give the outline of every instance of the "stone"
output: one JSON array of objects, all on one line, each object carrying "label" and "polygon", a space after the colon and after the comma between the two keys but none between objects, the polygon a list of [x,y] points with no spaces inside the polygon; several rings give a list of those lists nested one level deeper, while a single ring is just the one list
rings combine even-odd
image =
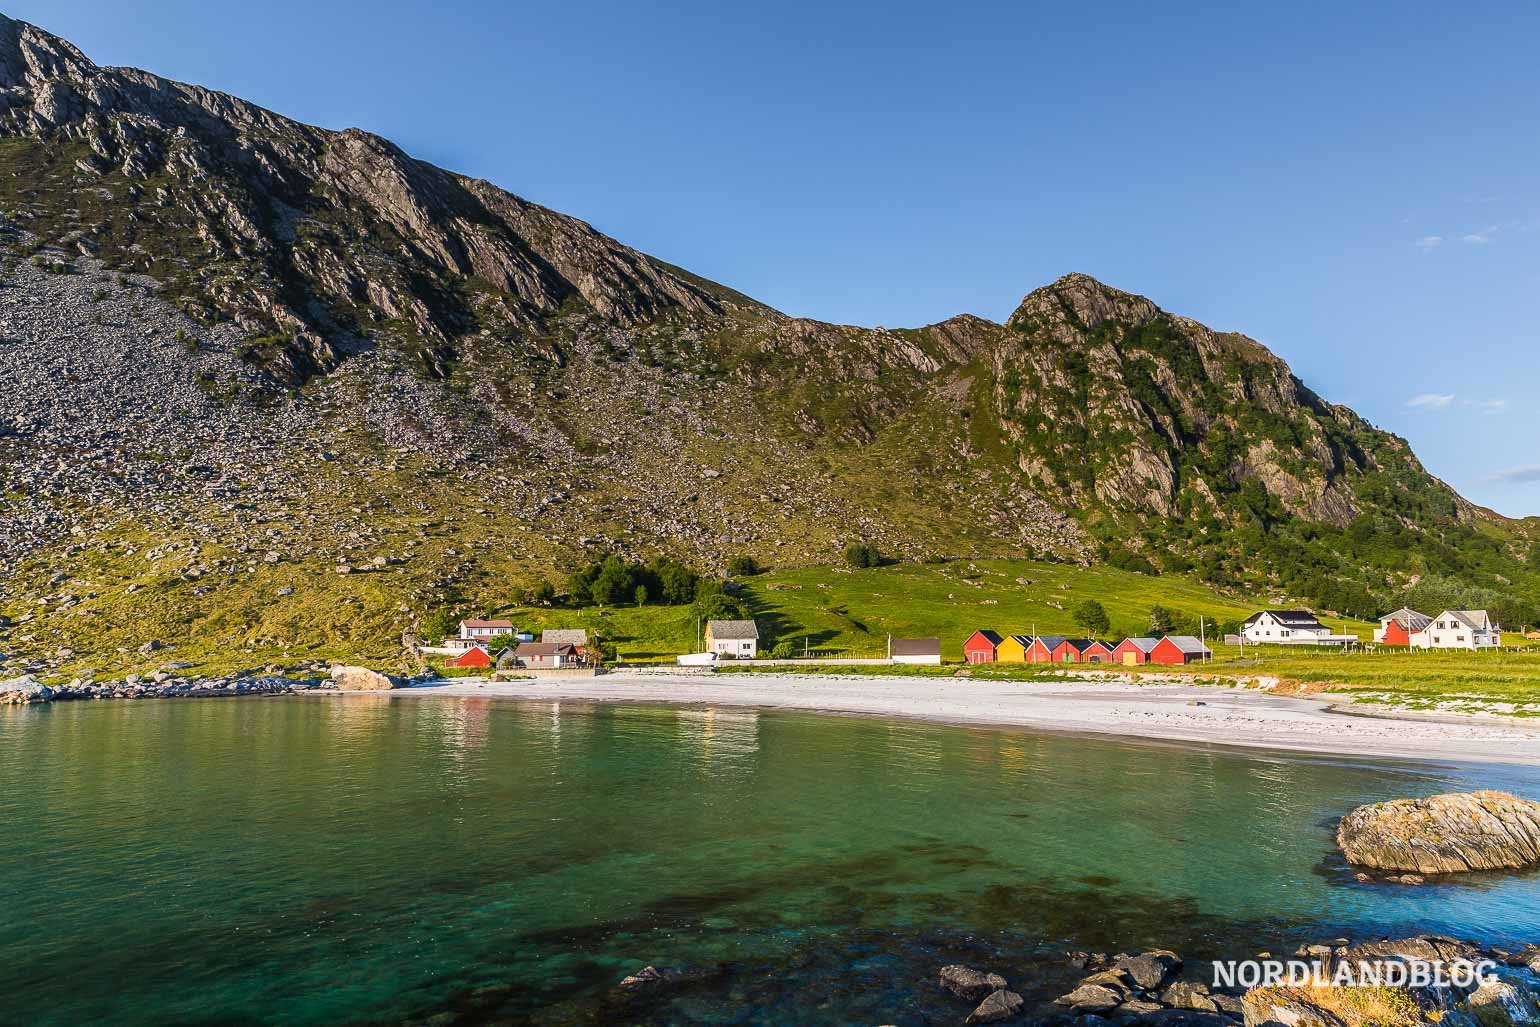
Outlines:
[{"label": "stone", "polygon": [[939,971],[939,983],[944,989],[961,998],[977,1002],[992,993],[1009,987],[1006,979],[998,974],[985,972],[962,964],[953,964],[942,967]]},{"label": "stone", "polygon": [[1055,1000],[1055,1004],[1067,1007],[1078,1013],[1102,1013],[1109,1012],[1121,1005],[1127,996],[1123,993],[1103,984],[1082,984],[1071,992]]},{"label": "stone", "polygon": [[1159,994],[1160,1000],[1165,1004],[1175,1008],[1218,1012],[1219,1008],[1209,993],[1209,987],[1201,982],[1177,981],[1165,987]]},{"label": "stone", "polygon": [[1001,988],[988,995],[965,1020],[966,1025],[992,1023],[1006,1020],[1018,1016],[1024,1008],[1025,1002],[1021,995]]},{"label": "stone", "polygon": [[1122,955],[1114,962],[1114,968],[1126,972],[1137,987],[1146,991],[1157,990],[1176,976],[1182,968],[1183,962],[1176,953],[1166,950],[1158,950],[1132,956]]},{"label": "stone", "polygon": [[402,687],[403,682],[397,678],[362,667],[340,665],[331,667],[330,676],[332,687],[343,691],[366,690],[388,690]]},{"label": "stone", "polygon": [[1540,864],[1540,804],[1502,792],[1482,791],[1392,801],[1358,807],[1340,821],[1336,841],[1349,862],[1364,867],[1421,875],[1522,868]]}]

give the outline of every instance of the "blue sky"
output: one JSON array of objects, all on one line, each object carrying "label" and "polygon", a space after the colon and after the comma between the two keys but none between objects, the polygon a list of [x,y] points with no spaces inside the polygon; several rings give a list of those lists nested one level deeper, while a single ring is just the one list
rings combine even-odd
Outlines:
[{"label": "blue sky", "polygon": [[2,10],[70,38],[101,64],[128,64],[229,91],[310,123],[374,130],[422,157],[588,220],[613,236],[799,315],[863,324],[916,325],[964,311],[1002,319],[1031,288],[1081,270],[1216,327],[1249,333],[1283,356],[1315,391],[1408,438],[1429,468],[1474,500],[1513,515],[1540,514],[1540,9],[1540,4],[1148,5],[845,3],[458,3],[133,0],[12,0]]}]

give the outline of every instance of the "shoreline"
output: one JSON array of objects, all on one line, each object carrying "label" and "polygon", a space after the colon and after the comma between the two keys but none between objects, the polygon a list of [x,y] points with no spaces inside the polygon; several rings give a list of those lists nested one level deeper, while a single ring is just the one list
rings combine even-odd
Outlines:
[{"label": "shoreline", "polygon": [[376,693],[415,698],[448,697],[691,706],[716,706],[868,716],[960,726],[1014,728],[1252,750],[1261,749],[1306,754],[1491,764],[1540,765],[1540,728],[1457,714],[1416,715],[1385,708],[1342,708],[1332,696],[1298,697],[1217,685],[1126,685],[1095,681],[972,683],[961,679],[865,676],[730,676],[645,672],[612,674],[587,679],[491,681],[472,677]]}]

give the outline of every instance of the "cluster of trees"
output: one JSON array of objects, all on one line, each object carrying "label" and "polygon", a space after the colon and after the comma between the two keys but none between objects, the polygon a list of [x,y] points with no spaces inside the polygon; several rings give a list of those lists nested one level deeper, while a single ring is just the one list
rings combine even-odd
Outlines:
[{"label": "cluster of trees", "polygon": [[645,563],[626,560],[612,554],[578,568],[569,578],[567,591],[574,606],[600,605],[605,606],[657,603],[665,605],[684,605],[695,601],[702,582],[700,575],[687,566],[669,557],[659,556]]}]

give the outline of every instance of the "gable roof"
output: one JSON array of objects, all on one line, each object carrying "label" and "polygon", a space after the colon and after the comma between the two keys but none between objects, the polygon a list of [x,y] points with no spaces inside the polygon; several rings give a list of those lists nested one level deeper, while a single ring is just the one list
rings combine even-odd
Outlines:
[{"label": "gable roof", "polygon": [[1379,622],[1383,625],[1394,622],[1409,632],[1420,632],[1434,619],[1404,606],[1400,609],[1379,618]]},{"label": "gable roof", "polygon": [[1082,654],[1097,646],[1101,646],[1107,648],[1106,644],[1097,639],[1085,638],[1075,638],[1066,640]]},{"label": "gable roof", "polygon": [[1036,641],[1042,643],[1046,649],[1051,651],[1057,648],[1069,639],[1064,636],[1037,636]]},{"label": "gable roof", "polygon": [[1006,637],[1006,640],[1013,641],[1020,645],[1023,649],[1030,648],[1032,641],[1031,636],[1013,634]]},{"label": "gable roof", "polygon": [[1209,654],[1211,650],[1196,636],[1184,635],[1168,635],[1162,640],[1173,644],[1183,653]]},{"label": "gable roof", "polygon": [[707,625],[707,632],[713,640],[757,640],[759,636],[756,622],[752,620],[710,620]]},{"label": "gable roof", "polygon": [[460,621],[462,626],[468,628],[500,628],[507,629],[511,631],[514,626],[512,622],[507,620],[493,619],[488,620],[482,619],[468,619]]},{"label": "gable roof", "polygon": [[979,629],[969,636],[970,641],[975,635],[981,636],[988,641],[994,646],[998,646],[1003,640],[1002,636],[990,629]]},{"label": "gable roof", "polygon": [[587,646],[587,636],[586,629],[578,628],[576,629],[546,629],[542,631],[541,642],[548,643],[569,644],[577,646]]},{"label": "gable roof", "polygon": [[1440,616],[1448,616],[1458,620],[1473,630],[1480,631],[1493,630],[1492,622],[1486,610],[1447,610]]},{"label": "gable roof", "polygon": [[1248,627],[1257,622],[1263,615],[1270,615],[1283,626],[1291,628],[1306,628],[1313,627],[1326,628],[1320,622],[1316,614],[1307,610],[1264,610],[1252,615],[1243,622],[1243,627]]},{"label": "gable roof", "polygon": [[514,652],[517,657],[545,657],[557,655],[567,656],[575,654],[575,647],[569,643],[535,642],[525,642],[518,645]]},{"label": "gable roof", "polygon": [[1159,638],[1140,636],[1127,638],[1116,647],[1120,648],[1124,645],[1130,645],[1147,654],[1158,644]]},{"label": "gable roof", "polygon": [[896,656],[924,656],[940,654],[940,638],[917,638],[915,639],[893,639],[891,643],[891,655]]}]

